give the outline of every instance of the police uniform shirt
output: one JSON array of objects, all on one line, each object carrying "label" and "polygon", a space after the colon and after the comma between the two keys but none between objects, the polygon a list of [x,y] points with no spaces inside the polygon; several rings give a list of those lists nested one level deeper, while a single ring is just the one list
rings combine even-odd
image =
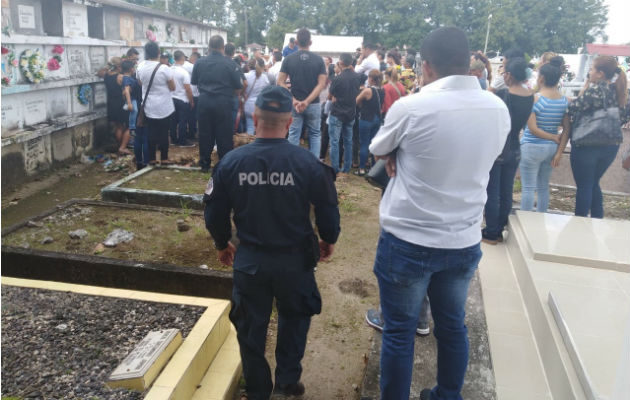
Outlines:
[{"label": "police uniform shirt", "polygon": [[242,82],[240,69],[233,61],[216,51],[212,51],[209,56],[198,59],[194,65],[191,80],[191,85],[196,85],[200,93],[213,96],[223,96],[232,97],[235,90],[242,88]]},{"label": "police uniform shirt", "polygon": [[324,241],[332,244],[336,242],[340,231],[336,189],[334,185],[334,174],[331,168],[322,163],[306,150],[291,144],[285,139],[259,138],[254,142],[231,151],[218,163],[204,195],[206,224],[219,249],[225,248],[231,236],[230,211],[234,210],[234,220],[240,242],[247,245],[262,246],[270,250],[291,247],[299,247],[314,233],[310,220],[310,204],[314,205],[319,236]]}]

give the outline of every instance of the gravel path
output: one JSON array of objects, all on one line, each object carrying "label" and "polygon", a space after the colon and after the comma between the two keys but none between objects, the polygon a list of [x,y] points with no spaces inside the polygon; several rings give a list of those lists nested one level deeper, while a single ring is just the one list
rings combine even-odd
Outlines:
[{"label": "gravel path", "polygon": [[2,355],[1,363],[2,379],[2,396],[14,396],[26,399],[140,399],[144,394],[120,389],[113,390],[106,387],[105,383],[110,374],[135,346],[149,331],[178,327],[186,337],[205,309],[200,307],[137,301],[27,288],[21,288],[2,285],[1,339]]}]

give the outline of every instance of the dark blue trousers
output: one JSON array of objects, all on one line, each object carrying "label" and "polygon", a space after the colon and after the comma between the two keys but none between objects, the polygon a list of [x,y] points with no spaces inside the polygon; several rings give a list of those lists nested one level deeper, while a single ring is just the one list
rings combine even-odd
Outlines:
[{"label": "dark blue trousers", "polygon": [[272,306],[275,298],[278,315],[278,333],[275,354],[277,364],[275,372],[275,383],[281,385],[297,383],[300,379],[302,371],[301,360],[304,354],[311,316],[321,312],[321,299],[312,269],[306,269],[303,253],[276,253],[253,250],[241,244],[234,260],[232,307],[230,314],[230,319],[236,328],[241,355],[246,388],[250,400],[261,399],[269,400],[273,387],[270,368],[265,358],[265,347]]},{"label": "dark blue trousers", "polygon": [[496,240],[501,236],[504,229],[508,222],[508,218],[512,208],[513,198],[513,188],[516,172],[519,165],[519,158],[516,156],[512,156],[503,161],[495,161],[489,175],[489,180],[487,188],[487,201],[484,208],[486,226],[482,231],[482,236],[487,239],[492,240]]},{"label": "dark blue trousers", "polygon": [[199,163],[202,168],[210,168],[211,158],[211,154],[216,143],[217,146],[219,160],[233,148],[233,126],[234,120],[232,114],[233,98],[225,96],[215,96],[203,93],[199,97],[197,109],[197,115],[199,134],[199,144],[200,158]]},{"label": "dark blue trousers", "polygon": [[187,128],[189,119],[189,115],[191,112],[190,104],[178,99],[173,98],[173,102],[175,107],[175,112],[171,120],[170,132],[171,140],[171,144],[177,144],[183,142],[187,137]]}]

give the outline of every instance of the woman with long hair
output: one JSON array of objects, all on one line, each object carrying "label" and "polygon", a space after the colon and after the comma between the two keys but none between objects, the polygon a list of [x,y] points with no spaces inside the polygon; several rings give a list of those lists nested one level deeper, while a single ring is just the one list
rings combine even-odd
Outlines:
[{"label": "woman with long hair", "polygon": [[123,77],[121,73],[121,67],[122,61],[120,57],[112,57],[108,64],[109,68],[103,77],[105,84],[107,95],[107,115],[108,121],[114,125],[115,135],[116,140],[119,147],[118,152],[125,155],[132,153],[126,148],[130,138],[129,127],[129,112],[123,109],[124,104],[122,83]]},{"label": "woman with long hair", "polygon": [[[553,166],[557,166],[567,142],[570,129],[567,112],[568,100],[559,92],[558,83],[562,74],[563,58],[558,56],[553,58],[539,69],[538,85],[541,90],[536,94],[534,106],[521,140],[521,150],[522,154],[520,165],[522,188],[521,210],[528,211],[533,210],[535,196],[537,196],[536,206],[537,212],[546,212],[549,204],[549,182]],[[561,125],[563,129],[562,135],[557,133]]]},{"label": "woman with long hair", "polygon": [[255,103],[258,96],[263,89],[270,84],[267,75],[263,73],[264,71],[264,60],[261,58],[257,58],[249,60],[248,65],[249,71],[245,75],[247,82],[247,87],[243,96],[244,111],[246,119],[246,129],[248,134],[253,135],[255,134],[255,129],[253,120],[253,116],[255,107]]},{"label": "woman with long hair", "polygon": [[399,78],[398,71],[396,67],[388,67],[385,72],[385,76],[387,81],[383,87],[385,94],[382,106],[382,111],[383,115],[385,115],[393,103],[403,96],[407,94],[404,86],[399,82]]},{"label": "woman with long hair", "polygon": [[521,154],[519,140],[520,131],[525,125],[531,113],[534,99],[532,93],[522,85],[527,79],[527,62],[522,58],[515,58],[509,60],[505,68],[504,79],[508,88],[500,90],[494,93],[505,102],[511,116],[511,129],[502,152],[494,163],[489,175],[489,180],[487,188],[487,200],[484,210],[486,226],[482,231],[482,240],[487,243],[495,244],[503,239],[502,233],[508,221],[508,217],[512,207],[513,185]]},{"label": "woman with long hair", "polygon": [[359,120],[359,139],[360,143],[359,160],[359,169],[354,173],[360,176],[365,175],[369,150],[369,145],[372,139],[379,130],[381,123],[381,109],[385,94],[381,86],[382,74],[377,70],[371,70],[368,76],[368,87],[363,89],[356,99],[357,106],[360,107]]},{"label": "woman with long hair", "polygon": [[577,186],[575,215],[585,217],[589,215],[593,218],[603,218],[603,199],[599,181],[615,158],[622,140],[621,126],[627,118],[623,111],[627,101],[627,77],[619,67],[615,58],[608,56],[599,56],[594,60],[590,69],[588,80],[578,96],[569,106],[569,115],[576,134],[582,118],[587,117],[600,110],[613,107],[618,108],[621,116],[618,134],[610,135],[603,131],[599,131],[582,138],[572,137],[570,158],[573,176]]}]

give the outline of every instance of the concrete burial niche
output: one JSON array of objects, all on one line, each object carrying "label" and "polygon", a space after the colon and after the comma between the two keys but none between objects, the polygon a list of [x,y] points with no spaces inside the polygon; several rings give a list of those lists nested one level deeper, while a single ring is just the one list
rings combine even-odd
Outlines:
[{"label": "concrete burial niche", "polygon": [[202,173],[200,168],[188,167],[168,166],[170,167],[148,167],[138,171],[102,189],[101,194],[103,200],[107,201],[132,204],[141,204],[165,207],[187,208],[199,210],[203,209],[203,194],[211,173]]},{"label": "concrete burial niche", "polygon": [[[203,215],[196,211],[80,200],[72,200],[46,212],[17,224],[2,231],[2,276],[46,280],[129,289],[155,291],[166,293],[222,298],[230,298],[232,286],[231,270],[220,264],[205,228]],[[111,247],[110,234],[123,231],[131,232],[134,236]]]},{"label": "concrete burial niche", "polygon": [[12,26],[16,33],[30,35],[43,35],[42,8],[41,0],[13,0],[10,2]]}]

